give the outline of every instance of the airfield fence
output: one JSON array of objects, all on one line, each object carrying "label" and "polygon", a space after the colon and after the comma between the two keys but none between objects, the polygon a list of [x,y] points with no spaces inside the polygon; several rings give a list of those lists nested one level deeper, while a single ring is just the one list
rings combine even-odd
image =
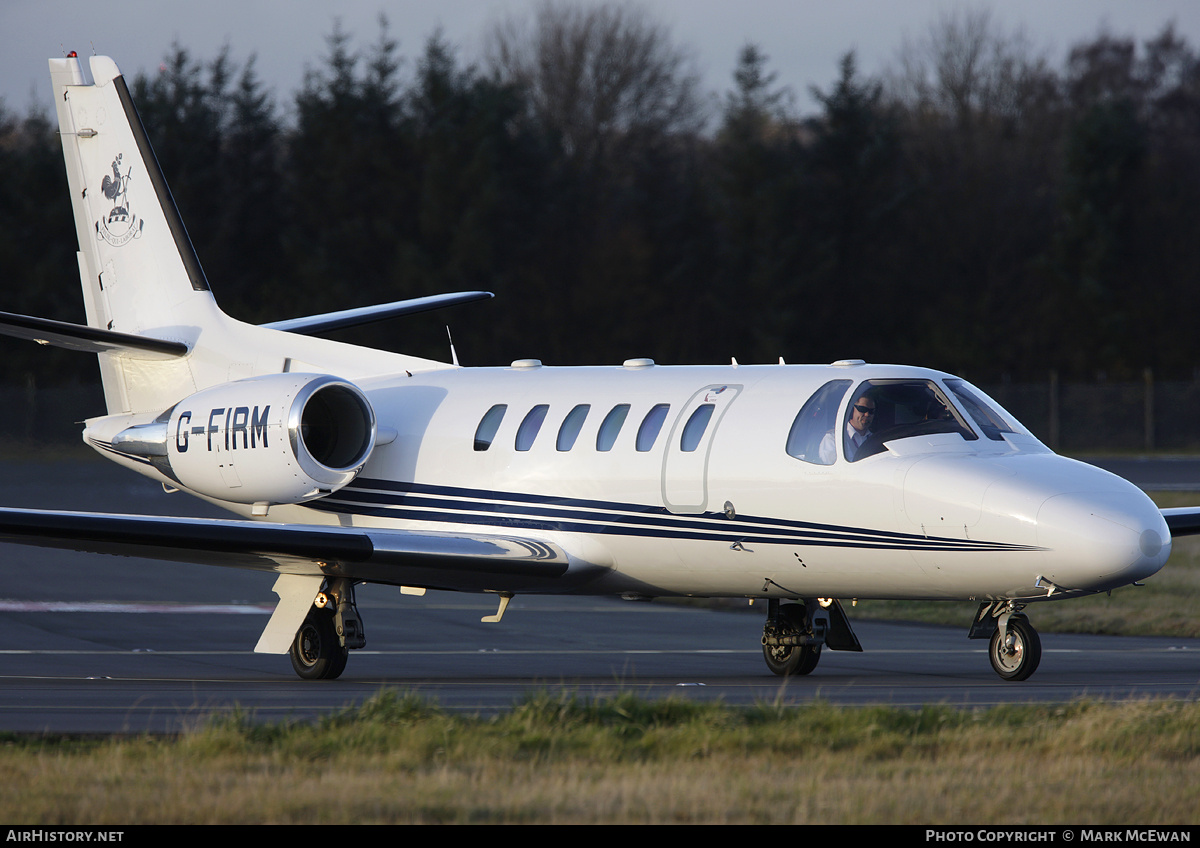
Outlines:
[{"label": "airfield fence", "polygon": [[[1148,370],[1141,380],[1130,382],[1061,382],[1052,374],[1041,382],[982,383],[978,385],[1049,446],[1068,455],[1101,452],[1134,453],[1177,453],[1200,452],[1200,381],[1156,381]],[[53,446],[79,444],[83,419],[104,413],[103,393],[98,383],[84,382],[40,388],[28,380],[18,385],[0,385],[0,439],[19,450],[22,445]]]},{"label": "airfield fence", "polygon": [[1156,381],[1151,371],[1145,370],[1142,380],[1129,382],[1061,382],[1053,372],[1044,382],[981,384],[981,388],[1003,406],[1052,449],[1066,454],[1101,453],[1187,453],[1200,451],[1200,381]]}]

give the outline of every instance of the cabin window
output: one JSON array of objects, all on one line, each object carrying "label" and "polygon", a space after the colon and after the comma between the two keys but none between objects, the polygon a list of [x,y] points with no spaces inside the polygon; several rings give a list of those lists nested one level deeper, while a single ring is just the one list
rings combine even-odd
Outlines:
[{"label": "cabin window", "polygon": [[520,451],[527,451],[531,448],[549,409],[548,404],[539,404],[531,409],[526,415],[518,429],[515,441],[515,450]]},{"label": "cabin window", "polygon": [[571,450],[581,430],[585,420],[590,410],[590,404],[578,404],[568,413],[559,429],[556,445],[558,451],[567,451]]},{"label": "cabin window", "polygon": [[486,451],[490,447],[507,409],[507,404],[496,404],[487,411],[481,420],[477,428],[474,439],[474,451]]},{"label": "cabin window", "polygon": [[832,465],[836,458],[836,447],[832,435],[836,424],[838,410],[844,395],[850,386],[851,380],[835,380],[827,383],[816,391],[801,408],[792,425],[786,444],[786,452],[791,456],[806,462],[819,465]]},{"label": "cabin window", "polygon": [[680,449],[684,452],[692,452],[696,450],[700,443],[715,408],[715,404],[702,404],[692,414],[684,427],[680,442]]},{"label": "cabin window", "polygon": [[607,451],[611,450],[628,414],[630,408],[630,404],[618,404],[606,415],[598,431],[596,445],[597,451]]},{"label": "cabin window", "polygon": [[944,379],[945,385],[987,438],[1002,442],[1004,433],[1011,433],[1015,430],[978,391],[961,379]]},{"label": "cabin window", "polygon": [[650,451],[663,425],[669,410],[669,404],[657,404],[645,416],[639,428],[636,441],[636,450],[640,452]]}]

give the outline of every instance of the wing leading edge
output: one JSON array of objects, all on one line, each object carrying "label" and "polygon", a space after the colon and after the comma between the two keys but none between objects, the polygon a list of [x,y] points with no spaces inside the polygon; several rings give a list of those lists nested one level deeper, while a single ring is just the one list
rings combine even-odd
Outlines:
[{"label": "wing leading edge", "polygon": [[1167,508],[1161,510],[1172,536],[1177,537],[1189,535],[1200,535],[1200,507],[1186,507],[1182,508]]},{"label": "wing leading edge", "polygon": [[7,508],[0,508],[0,541],[85,552],[142,557],[318,577],[340,577],[352,580],[474,591],[481,589],[499,590],[559,580],[566,574],[571,560],[558,546],[537,539],[494,535],[463,535],[273,523],[228,519],[205,519]]}]

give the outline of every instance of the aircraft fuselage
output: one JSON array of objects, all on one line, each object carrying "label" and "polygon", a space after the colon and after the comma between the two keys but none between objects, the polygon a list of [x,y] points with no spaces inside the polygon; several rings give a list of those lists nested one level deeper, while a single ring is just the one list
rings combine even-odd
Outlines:
[{"label": "aircraft fuselage", "polygon": [[[1162,567],[1170,551],[1170,535],[1158,510],[1144,493],[1115,475],[1053,453],[1016,423],[999,439],[942,432],[903,436],[873,455],[851,463],[841,455],[828,466],[790,456],[786,447],[800,407],[830,380],[929,382],[940,388],[949,374],[899,366],[632,366],[559,368],[527,364],[519,367],[454,369],[360,382],[381,425],[396,437],[375,449],[362,471],[348,486],[309,504],[272,506],[269,519],[456,533],[531,531],[554,540],[572,556],[568,575],[552,580],[510,577],[479,589],[664,595],[992,600],[1058,598],[1107,590],[1146,578]],[[205,410],[203,444],[225,446],[224,415]],[[682,444],[688,421],[707,405],[707,424],[691,446]],[[502,407],[502,415],[483,446],[477,432],[488,411]],[[235,444],[246,444],[244,415],[231,416]],[[652,413],[661,419],[651,440],[642,427]],[[836,412],[839,426],[852,399],[847,391]],[[968,426],[978,428],[966,412],[955,411]],[[245,505],[225,504],[247,515]]]}]

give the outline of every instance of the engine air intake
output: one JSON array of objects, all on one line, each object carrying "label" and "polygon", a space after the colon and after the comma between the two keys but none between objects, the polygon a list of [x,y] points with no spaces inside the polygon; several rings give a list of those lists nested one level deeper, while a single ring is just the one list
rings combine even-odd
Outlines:
[{"label": "engine air intake", "polygon": [[293,450],[306,473],[320,479],[322,469],[341,473],[358,468],[365,462],[373,447],[376,425],[372,408],[360,391],[350,384],[327,377],[327,381],[315,381],[304,388],[293,405],[288,428]]}]

